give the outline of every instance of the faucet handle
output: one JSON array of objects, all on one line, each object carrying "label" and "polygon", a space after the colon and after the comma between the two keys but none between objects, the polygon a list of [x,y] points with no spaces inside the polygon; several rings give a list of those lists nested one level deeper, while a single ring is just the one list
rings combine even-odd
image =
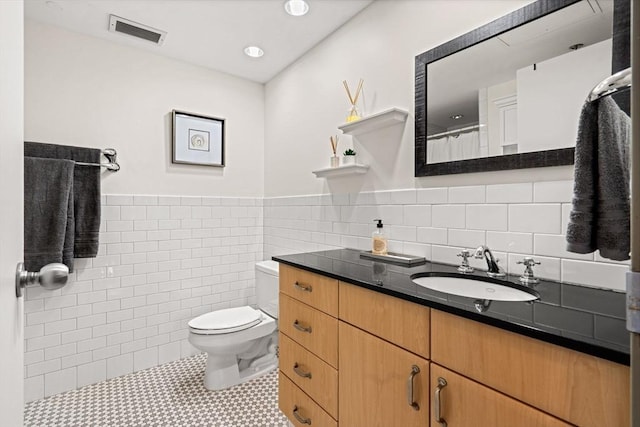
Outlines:
[{"label": "faucet handle", "polygon": [[535,265],[539,265],[542,264],[538,261],[536,261],[531,257],[524,257],[523,260],[519,261],[517,261],[517,264],[524,264],[526,268],[530,268],[529,269]]},{"label": "faucet handle", "polygon": [[474,268],[469,265],[469,263],[468,259],[472,256],[471,252],[467,249],[463,249],[457,256],[462,258],[462,260],[461,265],[457,268],[459,272],[466,273],[470,273],[474,271]]},{"label": "faucet handle", "polygon": [[517,264],[522,264],[525,266],[525,270],[523,274],[520,278],[520,281],[526,284],[536,284],[540,281],[534,277],[533,266],[542,264],[538,261],[536,261],[531,257],[526,257],[522,260],[517,262]]},{"label": "faucet handle", "polygon": [[468,249],[464,249],[459,253],[457,255],[458,257],[462,257],[463,259],[463,261],[468,259],[471,255],[470,251]]}]

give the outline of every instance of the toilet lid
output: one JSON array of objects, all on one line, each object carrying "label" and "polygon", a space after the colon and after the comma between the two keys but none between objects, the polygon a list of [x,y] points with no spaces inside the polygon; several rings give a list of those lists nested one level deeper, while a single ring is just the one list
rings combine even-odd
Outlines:
[{"label": "toilet lid", "polygon": [[189,327],[200,330],[215,331],[221,332],[226,331],[231,332],[246,329],[260,323],[261,319],[261,315],[260,311],[247,306],[218,310],[201,315],[188,322]]}]

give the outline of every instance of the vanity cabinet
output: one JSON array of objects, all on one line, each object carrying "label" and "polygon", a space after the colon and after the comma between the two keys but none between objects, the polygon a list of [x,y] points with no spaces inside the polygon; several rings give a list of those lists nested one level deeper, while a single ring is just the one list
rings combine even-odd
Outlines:
[{"label": "vanity cabinet", "polygon": [[[451,427],[483,426],[502,427],[512,426],[553,427],[576,425],[583,427],[621,427],[629,424],[629,370],[626,366],[388,295],[281,264],[280,269],[280,389],[279,406],[294,425],[301,427],[306,425],[338,427],[445,426],[437,420],[439,415]],[[441,377],[447,385],[438,383]]]}]

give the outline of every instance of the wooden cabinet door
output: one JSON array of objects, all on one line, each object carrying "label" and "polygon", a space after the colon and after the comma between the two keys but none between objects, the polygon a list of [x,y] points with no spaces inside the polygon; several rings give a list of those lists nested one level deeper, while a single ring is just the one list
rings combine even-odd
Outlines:
[{"label": "wooden cabinet door", "polygon": [[629,387],[629,367],[582,353],[437,310],[431,310],[431,360],[480,383],[580,427],[620,427],[629,425],[630,404]]},{"label": "wooden cabinet door", "polygon": [[[426,427],[429,422],[429,366],[426,360],[394,345],[343,322],[339,322],[339,399],[340,425],[351,427],[388,427],[392,426],[413,427]],[[414,406],[410,405],[409,396],[412,387]],[[414,366],[420,370],[410,380]]]},{"label": "wooden cabinet door", "polygon": [[[439,403],[440,415],[448,427],[469,427],[476,426],[509,427],[519,426],[534,427],[567,427],[571,425],[504,395],[441,367],[431,362],[430,370],[431,380],[431,391],[434,396],[434,403],[431,409],[431,427],[445,426],[444,422],[439,424],[436,414]],[[438,387],[440,377],[446,381],[446,385],[440,384],[439,402],[435,395]]]}]

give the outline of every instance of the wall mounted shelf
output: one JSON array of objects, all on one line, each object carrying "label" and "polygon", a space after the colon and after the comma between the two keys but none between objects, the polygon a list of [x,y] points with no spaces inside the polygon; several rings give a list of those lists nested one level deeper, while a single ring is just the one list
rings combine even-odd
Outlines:
[{"label": "wall mounted shelf", "polygon": [[367,173],[370,165],[354,164],[352,165],[347,165],[317,170],[312,172],[319,178],[329,178],[339,176],[361,174]]},{"label": "wall mounted shelf", "polygon": [[378,113],[367,116],[357,121],[343,124],[338,127],[344,134],[355,136],[377,130],[399,123],[404,123],[408,115],[407,111],[397,108],[392,108]]}]

